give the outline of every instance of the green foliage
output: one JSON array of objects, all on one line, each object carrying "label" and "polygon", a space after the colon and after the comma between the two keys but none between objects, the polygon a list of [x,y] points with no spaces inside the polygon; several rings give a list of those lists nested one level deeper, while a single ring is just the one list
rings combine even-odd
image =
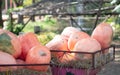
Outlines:
[{"label": "green foliage", "polygon": [[118,24],[114,24],[113,27],[114,29],[113,40],[120,40],[120,25]]},{"label": "green foliage", "polygon": [[23,26],[22,24],[21,26],[18,24],[13,24],[15,23],[11,18],[12,14],[10,14],[14,11],[18,11],[24,8],[22,6],[18,6],[20,7],[12,8],[8,9],[7,12],[8,17],[9,15],[7,22],[6,20],[6,24],[8,25],[4,26],[4,29],[8,30],[16,34],[18,34],[21,30]]},{"label": "green foliage", "polygon": [[23,4],[24,6],[28,6],[32,4],[32,0],[24,0]]},{"label": "green foliage", "polygon": [[111,4],[118,4],[116,5],[120,4],[120,0],[112,0]]},{"label": "green foliage", "polygon": [[120,4],[116,6],[113,11],[114,12],[120,13]]},{"label": "green foliage", "polygon": [[19,31],[20,33],[23,27],[23,25],[22,24],[18,24],[14,25],[16,24],[12,24],[10,23],[12,22],[8,21],[6,26],[3,28],[10,31],[18,35],[19,33]]},{"label": "green foliage", "polygon": [[41,43],[41,44],[45,45],[46,44],[51,40],[53,39],[56,34],[57,33],[49,32],[44,32],[46,33],[37,34],[37,36],[39,40]]},{"label": "green foliage", "polygon": [[[23,5],[24,6],[26,7],[27,6],[31,5],[33,3],[32,0],[24,0]],[[40,0],[35,0],[35,2],[42,1]]]},{"label": "green foliage", "polygon": [[14,26],[13,32],[18,35],[20,31],[21,33],[23,26],[22,24],[18,24]]},{"label": "green foliage", "polygon": [[116,22],[115,17],[112,17],[108,19],[107,22],[111,24],[113,28],[114,32],[113,36],[113,40],[117,40],[120,39],[119,37],[120,35],[120,24],[116,23],[115,20]]},{"label": "green foliage", "polygon": [[24,6],[18,6],[20,7],[10,8],[8,9],[7,12],[8,15],[14,11],[18,11],[24,8],[22,7]]},{"label": "green foliage", "polygon": [[22,31],[25,32],[34,32],[34,26],[40,26],[41,32],[52,31],[56,31],[56,30],[55,26],[57,22],[56,19],[50,18],[52,19],[48,20],[45,18],[45,20],[33,22],[31,20],[25,27]]},{"label": "green foliage", "polygon": [[53,17],[52,19],[52,15],[46,15],[44,19],[45,24],[46,23],[50,23],[48,24],[52,25],[56,23],[56,21]]},{"label": "green foliage", "polygon": [[[114,30],[114,35],[113,40],[116,40],[120,39],[119,37],[120,35],[120,16],[119,15],[113,16],[106,21],[114,25],[112,25],[112,26]],[[111,11],[113,12],[120,13],[120,0],[112,0],[111,5],[115,5],[116,7]]]},{"label": "green foliage", "polygon": [[113,10],[113,12],[115,12],[120,13],[120,0],[112,0],[111,4],[113,5],[117,5],[116,6]]},{"label": "green foliage", "polygon": [[114,33],[114,40],[119,39],[120,39],[119,36],[120,38],[120,25],[119,24],[115,24],[117,25],[114,25],[115,30],[114,31],[115,35]]}]

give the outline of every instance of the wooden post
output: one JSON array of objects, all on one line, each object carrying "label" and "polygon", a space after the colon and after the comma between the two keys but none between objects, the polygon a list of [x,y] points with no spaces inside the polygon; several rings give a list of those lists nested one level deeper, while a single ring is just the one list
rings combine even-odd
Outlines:
[{"label": "wooden post", "polygon": [[40,31],[40,26],[34,26],[34,33],[38,34],[39,32],[40,34],[41,29]]},{"label": "wooden post", "polygon": [[12,5],[12,2],[14,1],[10,0],[10,8],[14,7]]},{"label": "wooden post", "polygon": [[5,0],[5,9],[7,12],[8,6],[8,0]]},{"label": "wooden post", "polygon": [[[32,15],[32,19],[31,19],[34,23],[35,19],[35,15]],[[35,2],[35,0],[32,0],[33,5]]]},{"label": "wooden post", "polygon": [[3,24],[2,15],[2,1],[4,0],[0,0],[0,28],[3,28]]},{"label": "wooden post", "polygon": [[15,9],[16,5],[15,2],[13,2],[13,6]]},{"label": "wooden post", "polygon": [[32,0],[33,3],[35,3],[35,0]]},{"label": "wooden post", "polygon": [[13,32],[13,20],[12,13],[9,14],[10,18],[10,26],[11,24],[10,28],[11,26],[10,31]]},{"label": "wooden post", "polygon": [[24,24],[23,17],[23,15],[18,14],[18,22],[16,23],[20,24]]},{"label": "wooden post", "polygon": [[97,13],[95,24],[92,31],[94,30],[98,23],[99,18],[101,13],[101,9],[103,4],[103,0],[101,0],[99,5],[99,9]]}]

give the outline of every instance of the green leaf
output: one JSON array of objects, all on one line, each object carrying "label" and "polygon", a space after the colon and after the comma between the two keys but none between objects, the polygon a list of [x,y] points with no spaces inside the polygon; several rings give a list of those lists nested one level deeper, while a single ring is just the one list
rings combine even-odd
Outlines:
[{"label": "green leaf", "polygon": [[111,4],[116,4],[118,0],[112,0]]},{"label": "green leaf", "polygon": [[120,13],[120,4],[116,6],[113,10],[113,12],[115,12]]}]

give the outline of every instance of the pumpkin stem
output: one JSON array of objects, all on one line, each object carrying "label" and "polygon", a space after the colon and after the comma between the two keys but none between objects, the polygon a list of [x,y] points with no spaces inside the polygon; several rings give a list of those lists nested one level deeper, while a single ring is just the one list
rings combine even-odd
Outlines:
[{"label": "pumpkin stem", "polygon": [[41,56],[46,56],[46,53],[42,51],[39,52]]}]

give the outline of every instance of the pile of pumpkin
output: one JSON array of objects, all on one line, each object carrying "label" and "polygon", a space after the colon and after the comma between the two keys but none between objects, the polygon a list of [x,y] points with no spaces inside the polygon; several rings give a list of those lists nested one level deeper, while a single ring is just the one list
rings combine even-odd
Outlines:
[{"label": "pile of pumpkin", "polygon": [[[19,35],[18,36],[6,30],[0,29],[0,64],[49,64],[51,60],[52,56],[56,58],[54,59],[60,63],[67,63],[67,64],[72,61],[74,62],[78,61],[79,58],[81,60],[86,59],[90,59],[92,58],[91,55],[87,54],[72,53],[54,52],[52,50],[66,51],[70,51],[87,52],[95,52],[95,51],[103,49],[110,46],[112,41],[113,33],[112,27],[109,24],[105,23],[100,23],[94,30],[91,36],[86,33],[82,31],[79,31],[77,28],[73,27],[66,27],[62,32],[60,35],[57,35],[50,41],[45,45],[42,45],[39,41],[35,33],[30,32]],[[27,69],[34,70],[38,71],[45,72],[48,70],[49,65],[43,65],[41,66],[4,66],[0,66],[0,71],[4,71],[21,69],[25,68]],[[106,53],[104,50],[103,53]],[[74,63],[73,64],[74,66]]]},{"label": "pile of pumpkin", "polygon": [[[107,54],[109,50],[104,50],[102,49],[104,49],[110,46],[112,41],[113,35],[113,30],[110,24],[108,24],[104,22],[97,25],[97,26],[93,31],[91,35],[88,35],[86,32],[80,31],[76,28],[72,27],[67,27],[63,30],[61,34],[55,36],[51,41],[46,44],[46,45],[50,50],[54,50],[52,52],[52,57],[53,55],[52,61],[61,66],[73,67],[78,68],[82,67],[83,68],[88,68],[92,66],[92,54],[87,54],[87,52],[91,52],[91,53],[99,51],[97,50],[103,50],[101,54]],[[95,56],[99,58],[101,56],[100,53],[97,53]],[[73,53],[75,52],[83,52],[81,53]],[[98,60],[98,62],[102,61],[100,60]],[[60,50],[58,53],[57,50]],[[99,63],[97,64],[100,65]]]},{"label": "pile of pumpkin", "polygon": [[[6,30],[0,29],[0,65],[9,65],[13,64],[18,65],[33,64],[43,64],[43,65],[37,66],[0,66],[0,72],[12,70],[10,71],[14,71],[20,69],[28,69],[37,71],[46,72],[48,69],[51,58],[51,54],[49,48],[46,48],[48,47],[42,45],[39,41],[36,34],[35,34],[31,32],[26,33],[24,34],[18,35],[18,36],[11,32]],[[44,65],[45,64],[49,64],[48,65]]]}]

